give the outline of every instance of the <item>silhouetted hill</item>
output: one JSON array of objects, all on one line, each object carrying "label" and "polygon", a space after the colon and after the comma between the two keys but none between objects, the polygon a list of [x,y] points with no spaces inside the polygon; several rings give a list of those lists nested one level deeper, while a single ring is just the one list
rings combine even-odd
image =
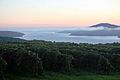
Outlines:
[{"label": "silhouetted hill", "polygon": [[0,36],[5,37],[21,37],[25,34],[23,33],[11,31],[0,31]]},{"label": "silhouetted hill", "polygon": [[95,25],[89,26],[92,27],[99,27],[112,28],[120,28],[120,26],[118,25],[116,25],[108,23],[100,23]]},{"label": "silhouetted hill", "polygon": [[[98,24],[92,26],[88,26],[90,27],[83,30],[79,29],[75,30],[71,30],[61,31],[61,33],[70,33],[70,35],[75,36],[119,36],[119,38],[120,38],[119,34],[120,36],[120,26],[112,24],[106,23],[102,23]],[[100,29],[99,28],[99,27],[104,27]],[[94,28],[96,29],[93,29]]]}]

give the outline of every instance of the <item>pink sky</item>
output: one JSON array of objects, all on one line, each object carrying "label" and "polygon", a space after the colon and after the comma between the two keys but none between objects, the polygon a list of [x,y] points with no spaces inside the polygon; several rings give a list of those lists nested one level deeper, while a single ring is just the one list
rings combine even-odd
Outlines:
[{"label": "pink sky", "polygon": [[15,26],[19,27],[32,26],[39,26],[37,27],[44,26],[82,26],[87,26],[92,25],[98,23],[105,22],[116,24],[120,24],[120,0],[0,0],[0,25],[3,26]]}]

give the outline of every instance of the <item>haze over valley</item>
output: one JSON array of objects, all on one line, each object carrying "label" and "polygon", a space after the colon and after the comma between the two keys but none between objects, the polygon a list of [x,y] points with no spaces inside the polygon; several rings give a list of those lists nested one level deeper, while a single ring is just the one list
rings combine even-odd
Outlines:
[{"label": "haze over valley", "polygon": [[71,36],[120,36],[120,26],[111,24],[109,23],[98,23],[100,24],[93,25],[88,27],[88,28],[80,30],[79,29],[75,30],[74,30],[68,31],[70,30],[65,31],[61,31],[61,33],[70,33]]},{"label": "haze over valley", "polygon": [[[118,25],[114,25],[109,23],[99,23],[101,24],[97,24],[92,26],[77,28],[79,27],[69,28],[43,28],[21,29],[3,29],[1,32],[0,30],[1,36],[10,37],[15,37],[27,40],[42,40],[51,41],[62,42],[66,42],[83,43],[90,43],[94,44],[99,43],[107,43],[120,42],[120,37],[119,39],[120,33],[120,29]],[[11,32],[7,31],[4,30],[11,30]],[[17,35],[14,35],[15,34]]]}]

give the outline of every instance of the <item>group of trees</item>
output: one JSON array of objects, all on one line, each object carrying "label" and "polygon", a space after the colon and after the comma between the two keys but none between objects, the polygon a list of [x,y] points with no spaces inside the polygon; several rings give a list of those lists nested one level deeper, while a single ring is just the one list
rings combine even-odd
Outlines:
[{"label": "group of trees", "polygon": [[29,73],[37,74],[42,72],[43,71],[42,62],[40,58],[36,56],[36,54],[30,51],[25,50],[24,46],[17,46],[20,44],[16,45],[16,44],[13,46],[9,46],[12,44],[8,45],[10,44],[6,45],[8,44],[4,45],[2,45],[0,46],[1,60],[3,60],[7,63],[6,72],[12,73],[16,73],[18,72],[23,73],[27,72],[26,73],[30,72]]},{"label": "group of trees", "polygon": [[98,73],[103,74],[114,72],[120,72],[120,45],[119,43],[105,44],[80,44],[72,43],[56,42],[38,41],[28,41],[24,42],[0,42],[0,74],[2,74],[1,77],[3,77],[3,72],[6,73],[30,73],[36,75],[42,74],[45,71],[65,72],[68,72],[73,70],[82,71],[86,71]]}]

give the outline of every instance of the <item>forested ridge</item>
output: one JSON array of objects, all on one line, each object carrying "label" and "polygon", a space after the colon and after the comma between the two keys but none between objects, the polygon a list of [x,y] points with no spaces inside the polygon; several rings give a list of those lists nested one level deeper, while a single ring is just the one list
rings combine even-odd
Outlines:
[{"label": "forested ridge", "polygon": [[90,72],[98,74],[110,74],[114,72],[120,72],[120,43],[102,44],[87,44],[83,43],[77,44],[78,43],[60,42],[54,42],[38,40],[27,41],[21,40],[19,41],[13,41],[15,42],[7,41],[0,41],[0,80],[4,80],[6,79],[5,74],[25,74],[27,73],[35,75],[35,76],[40,75],[47,71],[56,72],[62,72],[60,73],[66,72],[70,72],[77,71],[77,72],[81,71]]}]

